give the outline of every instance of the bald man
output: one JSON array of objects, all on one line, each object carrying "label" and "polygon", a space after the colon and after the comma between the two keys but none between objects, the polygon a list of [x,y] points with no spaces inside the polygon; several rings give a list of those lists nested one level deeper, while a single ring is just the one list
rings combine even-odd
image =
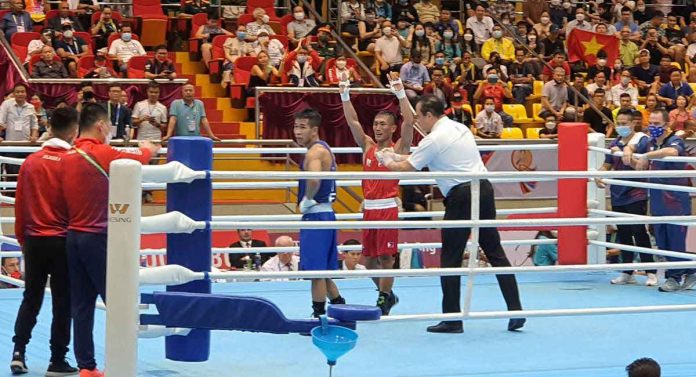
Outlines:
[{"label": "bald man", "polygon": [[[262,265],[261,270],[265,272],[272,271],[298,271],[299,257],[293,252],[280,252],[271,258]],[[292,247],[296,246],[296,242],[289,236],[280,236],[275,241],[275,247]],[[280,280],[288,280],[286,279],[277,279]]]},{"label": "bald man", "polygon": [[192,84],[187,84],[182,87],[182,98],[172,102],[170,106],[170,114],[167,132],[166,136],[161,140],[165,141],[174,136],[201,136],[201,128],[206,132],[213,141],[221,141],[214,134],[207,119],[203,102],[194,98],[195,88]]}]

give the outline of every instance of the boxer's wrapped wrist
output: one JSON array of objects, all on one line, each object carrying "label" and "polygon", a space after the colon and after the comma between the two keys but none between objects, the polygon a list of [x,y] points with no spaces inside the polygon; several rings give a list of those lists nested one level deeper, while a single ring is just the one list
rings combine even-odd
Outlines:
[{"label": "boxer's wrapped wrist", "polygon": [[[405,89],[403,85],[402,81],[399,77],[398,79],[390,81],[390,87],[391,91],[395,94],[397,98],[401,100],[406,98],[406,94]],[[394,87],[397,84],[401,84],[401,89],[399,90],[395,90]]]},{"label": "boxer's wrapped wrist", "polygon": [[349,102],[350,100],[350,82],[348,81],[342,81],[340,82],[339,83],[339,87],[343,86],[344,88],[344,92],[340,93],[341,98],[342,102]]}]

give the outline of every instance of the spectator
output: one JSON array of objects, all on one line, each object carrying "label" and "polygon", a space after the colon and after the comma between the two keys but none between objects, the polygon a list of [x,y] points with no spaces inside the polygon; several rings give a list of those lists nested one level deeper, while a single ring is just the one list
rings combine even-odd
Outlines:
[{"label": "spectator", "polygon": [[77,94],[77,99],[76,109],[79,113],[84,106],[90,103],[97,103],[92,86],[88,83],[84,83],[82,88]]},{"label": "spectator", "polygon": [[409,22],[413,23],[418,22],[425,24],[425,22],[420,20],[418,16],[418,12],[410,2],[409,0],[399,0],[392,6],[392,17],[391,19],[392,23],[397,22],[401,17],[406,18]]},{"label": "spectator", "polygon": [[[641,358],[634,361],[626,367],[626,371],[629,377],[661,377],[661,372],[660,365],[654,360],[650,358]],[[642,6],[644,12],[645,8],[645,4],[643,0],[639,0],[638,3],[643,5],[638,5],[638,9]]]},{"label": "spectator", "polygon": [[50,29],[44,29],[40,35],[41,38],[30,41],[27,47],[27,55],[25,60],[25,64],[29,64],[31,59],[33,56],[41,54],[44,46],[52,46],[52,42],[54,35],[54,31]]},{"label": "spectator", "polygon": [[619,99],[622,94],[628,94],[630,97],[632,106],[638,105],[638,96],[639,96],[637,88],[631,83],[631,73],[627,70],[621,71],[621,78],[619,84],[615,85],[611,88],[611,97],[613,101],[614,106],[620,106],[618,99]]},{"label": "spectator", "polygon": [[[24,280],[24,277],[21,271],[21,264],[19,258],[11,257],[6,257],[1,259],[0,268],[0,274],[19,280]],[[13,288],[17,288],[17,286],[4,282],[0,281],[0,289]]]},{"label": "spectator", "polygon": [[593,31],[598,34],[611,36],[615,36],[617,33],[613,25],[608,25],[604,22],[600,22],[593,27]]},{"label": "spectator", "polygon": [[68,3],[69,9],[74,13],[78,14],[78,19],[84,31],[90,30],[92,26],[91,17],[93,13],[100,10],[100,5],[98,0],[69,0]]},{"label": "spectator", "polygon": [[600,50],[597,54],[596,64],[590,67],[587,71],[587,76],[588,80],[593,81],[595,76],[599,72],[603,72],[605,75],[605,77],[611,77],[611,69],[607,65],[607,54],[604,50]]},{"label": "spectator", "polygon": [[494,25],[492,20],[489,16],[485,16],[485,8],[481,5],[477,5],[475,9],[475,15],[468,18],[466,22],[466,28],[473,30],[475,43],[480,46],[487,40],[491,37],[491,33]]},{"label": "spectator", "polygon": [[[559,26],[554,24],[550,27],[548,36],[540,41],[544,48],[544,58],[552,58],[555,54],[559,52],[563,53],[565,51],[565,47],[563,41],[559,36],[560,30]],[[568,76],[570,73],[568,70]]]},{"label": "spectator", "polygon": [[436,69],[442,69],[447,80],[452,80],[454,72],[450,68],[451,64],[449,64],[446,60],[444,52],[439,51],[435,53],[434,66],[428,71],[431,72]]},{"label": "spectator", "polygon": [[111,8],[107,6],[105,6],[102,11],[99,21],[90,29],[92,36],[96,37],[95,44],[96,50],[108,47],[108,40],[111,34],[120,32],[120,27],[112,17],[113,12]]},{"label": "spectator", "polygon": [[669,116],[670,128],[674,131],[681,131],[686,130],[685,123],[691,119],[691,115],[687,109],[689,102],[687,97],[683,95],[678,95],[675,100],[675,106],[677,107],[670,111]]},{"label": "spectator", "polygon": [[480,56],[481,46],[476,43],[474,39],[474,32],[471,28],[466,28],[463,35],[461,44],[463,53],[470,53],[471,55]]},{"label": "spectator", "polygon": [[684,31],[677,25],[677,17],[674,13],[667,16],[667,25],[661,25],[664,31],[664,35],[667,47],[669,45],[670,54],[673,58],[673,60],[682,64],[684,63],[684,56],[687,44]]},{"label": "spectator", "polygon": [[133,38],[130,25],[127,24],[122,26],[120,38],[114,40],[109,47],[108,52],[109,58],[117,60],[117,65],[120,72],[122,73],[123,77],[128,77],[128,61],[135,56],[145,56],[146,53],[141,43]]},{"label": "spectator", "polygon": [[[449,104],[450,106],[446,113],[450,119],[454,120],[463,124],[470,128],[473,123],[473,117],[469,109],[464,109],[464,103],[462,93],[459,91],[454,91]],[[410,191],[404,190],[404,195]],[[406,205],[404,201],[404,207],[406,210]]]},{"label": "spectator", "polygon": [[275,39],[270,39],[269,35],[264,31],[260,31],[257,38],[257,45],[255,48],[255,53],[258,55],[261,51],[265,51],[268,55],[270,64],[275,67],[279,67],[285,53],[283,44],[279,40]]},{"label": "spectator", "polygon": [[671,64],[671,57],[668,55],[663,55],[660,61],[658,68],[658,73],[656,83],[653,87],[657,90],[665,83],[670,82],[670,78],[672,71],[677,68]]},{"label": "spectator", "polygon": [[31,98],[30,102],[34,108],[37,117],[37,121],[39,126],[39,134],[40,136],[47,131],[48,125],[48,114],[45,108],[43,108],[43,102],[38,94],[34,94]]},{"label": "spectator", "polygon": [[253,95],[255,86],[267,86],[276,79],[281,77],[279,70],[269,63],[269,57],[267,52],[262,51],[257,54],[257,63],[251,70],[251,75],[248,87],[248,94]]},{"label": "spectator", "polygon": [[76,17],[71,14],[68,3],[67,1],[61,1],[58,8],[59,11],[58,16],[52,18],[47,21],[48,28],[55,30],[62,30],[66,25],[71,27],[75,31],[82,31],[84,30],[81,24]]},{"label": "spectator", "polygon": [[[215,15],[210,14],[206,24],[200,26],[193,37],[200,39],[200,49],[202,60],[207,68],[212,57],[212,42],[215,36],[220,35],[224,35],[233,36],[233,34],[219,26],[219,18]],[[254,12],[256,15],[256,10],[263,10],[263,8],[256,8]],[[255,37],[260,33],[260,29],[254,36]],[[248,24],[254,24],[254,22],[247,24],[247,31],[249,28]],[[248,33],[246,37],[249,37]]]},{"label": "spectator", "polygon": [[397,25],[396,31],[400,37],[406,41],[405,46],[401,48],[402,56],[407,59],[410,57],[411,42],[413,37],[413,27],[404,19],[400,19],[402,20],[398,20]]},{"label": "spectator", "polygon": [[388,82],[387,75],[391,72],[399,72],[403,62],[403,56],[401,50],[402,47],[407,47],[407,41],[404,39],[393,29],[390,21],[384,21],[382,24],[382,37],[378,38],[375,44],[375,57],[380,69],[380,78],[382,82],[386,84]]},{"label": "spectator", "polygon": [[451,15],[451,11],[446,9],[441,9],[439,17],[438,22],[434,24],[435,31],[436,31],[440,34],[444,33],[445,29],[449,26],[454,32],[453,39],[458,39],[460,34],[460,26],[457,22],[457,20],[452,19]]},{"label": "spectator", "polygon": [[[532,25],[539,23],[541,20],[542,14],[549,11],[549,4],[544,0],[526,0],[523,9],[523,19],[528,23]],[[555,5],[556,8],[561,1],[551,1],[551,5]]]},{"label": "spectator", "polygon": [[553,58],[554,59],[544,66],[541,77],[543,82],[547,82],[553,79],[555,68],[559,67],[563,68],[564,72],[564,79],[569,80],[571,72],[570,67],[565,58],[565,54],[563,50],[559,50],[554,53]]},{"label": "spectator", "polygon": [[[515,5],[511,3],[506,0],[498,0],[490,3],[487,10],[488,14],[502,20],[500,21],[509,20],[509,15],[514,15],[515,11]],[[525,7],[529,6],[525,3]]]},{"label": "spectator", "polygon": [[646,0],[636,0],[636,7],[633,12],[633,17],[636,23],[640,25],[652,19],[654,14],[653,10],[646,7]]},{"label": "spectator", "polygon": [[413,37],[411,43],[411,55],[417,51],[421,57],[421,61],[427,66],[425,67],[431,68],[434,64],[435,52],[434,45],[431,44],[429,38],[425,34],[425,29],[423,25],[419,23],[414,25],[414,30]]},{"label": "spectator", "polygon": [[17,32],[31,32],[33,29],[33,22],[30,16],[30,14],[25,11],[24,0],[9,0],[11,12],[5,14],[2,19],[1,28],[5,35],[6,40],[10,41],[13,34]]},{"label": "spectator", "polygon": [[591,99],[588,91],[584,84],[584,76],[579,73],[574,73],[573,78],[572,87],[568,87],[568,100],[569,106],[573,106],[576,110],[578,112],[586,107],[585,101],[579,96],[575,93],[578,93],[586,98]]},{"label": "spectator", "polygon": [[291,66],[288,72],[288,78],[291,85],[297,87],[316,87],[320,85],[314,71],[309,53],[305,48],[299,46],[295,54],[289,54],[284,64]]},{"label": "spectator", "polygon": [[168,52],[165,45],[160,45],[155,47],[155,57],[147,62],[145,66],[145,79],[168,79],[172,80],[176,78],[176,70],[173,62],[168,57]]},{"label": "spectator", "polygon": [[[496,69],[499,75],[499,80],[500,80],[506,83],[508,80],[507,67],[502,63],[498,52],[491,52],[488,62],[482,69],[483,72],[488,72],[489,69],[492,68]],[[488,75],[484,75],[484,79],[485,77]]]},{"label": "spectator", "polygon": [[358,22],[365,18],[365,9],[361,2],[357,0],[350,0],[346,1],[341,1],[341,23],[342,21],[341,30],[344,32],[354,35],[358,35]]},{"label": "spectator", "polygon": [[107,64],[106,58],[102,55],[97,55],[94,59],[94,66],[83,76],[86,78],[109,78],[116,77],[116,72],[110,67]]},{"label": "spectator", "polygon": [[203,13],[209,14],[210,10],[210,5],[209,1],[203,0],[186,0],[184,4],[183,14],[192,16],[196,14]]},{"label": "spectator", "polygon": [[461,60],[461,48],[458,41],[455,37],[454,30],[449,26],[447,26],[442,34],[442,40],[439,40],[436,45],[436,51],[440,51],[444,52],[445,57],[447,64],[458,64]]},{"label": "spectator", "polygon": [[481,99],[492,98],[494,102],[496,111],[502,119],[504,127],[508,127],[512,126],[513,118],[502,110],[502,105],[505,98],[513,98],[513,95],[508,87],[500,82],[497,69],[493,68],[489,68],[487,72],[487,77],[485,81],[481,79],[479,86],[474,94],[474,99],[480,101]]},{"label": "spectator", "polygon": [[[264,241],[253,238],[253,233],[251,229],[237,229],[239,240],[233,243],[228,247],[235,248],[256,249],[266,247],[267,245]],[[240,253],[229,254],[229,265],[232,269],[239,270],[252,269],[254,262],[254,255],[251,253],[254,252],[258,253],[258,250],[252,250],[252,252],[246,254]],[[270,259],[270,254],[266,253],[260,253],[261,262],[259,268]]]},{"label": "spectator", "polygon": [[[444,79],[444,73],[442,69],[434,69],[432,73],[432,81],[427,85],[425,85],[424,94],[432,94],[443,101],[449,106],[452,100],[453,95],[455,91],[453,87],[448,83]],[[460,101],[461,99],[461,93],[460,95]]]},{"label": "spectator", "polygon": [[335,58],[339,55],[336,50],[332,41],[331,29],[327,26],[318,28],[317,38],[317,42],[316,47],[311,47],[324,61],[328,59]]},{"label": "spectator", "polygon": [[28,11],[33,22],[39,24],[44,22],[46,18],[46,13],[51,9],[48,1],[42,0],[25,0],[25,7]]},{"label": "spectator", "polygon": [[665,46],[664,42],[660,36],[658,30],[662,30],[655,27],[650,26],[646,31],[643,43],[640,48],[645,49],[651,51],[651,64],[659,64],[663,56],[671,54],[670,53],[669,49]]},{"label": "spectator", "polygon": [[251,41],[255,41],[261,31],[265,31],[269,35],[275,35],[274,31],[268,23],[270,21],[270,17],[266,13],[265,9],[259,7],[254,9],[253,13],[254,21],[247,23],[246,30],[247,40]]},{"label": "spectator", "polygon": [[491,52],[497,52],[505,65],[511,62],[515,59],[515,46],[511,40],[503,37],[502,29],[500,25],[495,25],[492,29],[492,38],[483,43],[481,50],[481,55],[487,62],[490,58]]},{"label": "spectator", "polygon": [[421,63],[421,58],[420,53],[416,51],[409,62],[403,65],[400,70],[400,79],[402,80],[408,99],[413,102],[415,98],[423,94],[424,88],[430,83],[430,79],[427,68]]},{"label": "spectator", "polygon": [[287,26],[287,34],[289,39],[294,45],[298,45],[302,39],[310,35],[310,32],[312,32],[316,26],[316,22],[312,19],[307,17],[302,6],[295,6],[293,15],[294,19]]},{"label": "spectator", "polygon": [[619,111],[624,110],[630,110],[631,112],[636,109],[635,108],[631,103],[631,96],[627,93],[622,93],[619,98],[619,106],[612,110],[612,116],[614,120],[615,121],[616,121]]},{"label": "spectator", "polygon": [[[639,25],[632,21],[632,11],[630,7],[624,6],[621,10],[621,16],[619,20],[613,25],[617,31],[624,31],[622,30],[627,27],[628,35],[627,39],[634,40],[640,40],[641,34],[638,26]],[[622,35],[618,35],[620,36],[623,40]]]},{"label": "spectator", "polygon": [[353,65],[349,66],[347,60],[344,56],[340,56],[336,58],[333,67],[328,70],[327,79],[329,84],[334,85],[338,85],[342,81],[348,81],[351,83],[351,87],[357,86],[362,82],[361,77],[357,69]]},{"label": "spectator", "polygon": [[551,21],[550,15],[547,11],[543,11],[541,15],[539,23],[534,23],[533,28],[538,36],[542,38],[545,38],[549,36],[551,26],[554,25]]},{"label": "spectator", "polygon": [[638,111],[641,111],[643,120],[643,129],[647,130],[649,115],[653,113],[661,110],[660,103],[657,98],[656,94],[647,94],[645,101],[645,106]]},{"label": "spectator", "polygon": [[[374,11],[379,22],[386,20],[392,20],[393,15],[392,14],[392,5],[385,0],[375,0],[372,8]],[[407,22],[411,22],[409,18],[405,18]],[[397,16],[397,20],[399,19]]]},{"label": "spectator", "polygon": [[378,24],[375,13],[372,9],[365,10],[365,19],[358,22],[358,51],[366,51],[373,52],[375,47],[375,39],[381,36],[381,29],[377,26]]},{"label": "spectator", "polygon": [[503,122],[501,117],[495,111],[495,102],[493,98],[489,97],[484,100],[483,109],[478,113],[475,119],[475,128],[472,127],[472,132],[477,136],[481,138],[499,138],[503,130]]},{"label": "spectator", "polygon": [[513,85],[512,89],[512,93],[517,103],[524,105],[526,103],[526,99],[533,91],[533,87],[534,77],[539,75],[536,69],[531,63],[526,61],[526,56],[525,49],[521,47],[515,48],[515,61],[510,66],[509,73],[509,77]]},{"label": "spectator", "polygon": [[[529,255],[532,259],[533,264],[536,266],[549,266],[557,264],[558,256],[558,248],[556,244],[543,244],[532,246]],[[535,237],[535,239],[556,239],[556,238],[551,231],[539,231]]]},{"label": "spectator", "polygon": [[[279,272],[284,271],[299,271],[299,258],[294,252],[279,252],[274,256],[265,261],[261,267],[261,271],[268,272],[275,271]],[[275,241],[275,247],[292,247],[296,246],[294,240],[288,236],[280,236]],[[277,281],[282,280],[289,280],[287,279],[277,279]]]},{"label": "spectator", "polygon": [[608,85],[605,74],[602,72],[598,72],[595,78],[594,82],[586,86],[589,94],[592,95],[598,89],[603,89],[605,98],[605,104],[608,106],[613,106],[613,102],[611,94],[611,87]]},{"label": "spectator", "polygon": [[133,110],[132,117],[133,128],[137,133],[137,140],[161,140],[163,131],[166,131],[167,121],[167,108],[159,102],[160,92],[160,88],[158,84],[153,82],[148,85],[147,94],[147,99],[136,103]]},{"label": "spectator", "polygon": [[471,53],[465,51],[462,56],[462,63],[458,65],[454,74],[456,78],[453,82],[453,85],[462,89],[467,93],[467,99],[471,102],[475,92],[478,87],[478,82],[484,78],[481,70],[476,65],[471,62]]},{"label": "spectator", "polygon": [[568,88],[564,78],[565,72],[562,67],[556,67],[554,70],[553,79],[545,83],[542,89],[541,105],[543,110],[539,117],[545,118],[545,114],[550,113],[555,115],[557,119],[568,119],[565,114],[568,105],[567,101],[568,97]]},{"label": "spectator", "polygon": [[74,31],[70,25],[63,26],[63,39],[55,42],[56,53],[60,56],[71,77],[76,78],[78,75],[78,63],[80,58],[91,54],[88,44],[81,38],[74,35]]},{"label": "spectator", "polygon": [[602,116],[591,107],[585,110],[583,116],[583,121],[589,124],[591,129],[595,132],[604,134],[608,138],[612,137],[613,127],[609,120],[613,120],[613,115],[610,109],[606,105],[604,89],[599,88],[593,92],[592,97],[595,105],[604,116]]},{"label": "spectator", "polygon": [[646,49],[641,49],[638,54],[639,64],[632,67],[630,71],[632,78],[637,84],[639,95],[643,96],[647,95],[651,88],[656,76],[658,75],[658,67],[650,63],[650,51]]},{"label": "spectator", "polygon": [[558,139],[558,133],[557,120],[556,116],[552,113],[547,113],[544,119],[544,128],[539,131],[539,137],[542,139]]},{"label": "spectator", "polygon": [[234,38],[230,38],[226,39],[223,45],[223,49],[225,56],[225,60],[222,67],[223,71],[222,84],[225,86],[233,81],[232,72],[234,66],[234,62],[241,56],[252,56],[256,55],[253,43],[246,41],[246,26],[241,24],[237,26]]},{"label": "spectator", "polygon": [[632,41],[630,39],[631,34],[628,26],[624,26],[620,32],[620,46],[619,51],[620,57],[622,62],[625,67],[630,68],[636,65],[636,60],[639,54],[638,51],[638,46]]},{"label": "spectator", "polygon": [[170,107],[170,116],[166,136],[161,140],[165,141],[173,136],[200,136],[202,128],[213,141],[221,141],[213,132],[208,121],[202,101],[194,99],[195,87],[191,84],[187,84],[182,87],[182,92],[183,98],[173,101]]},{"label": "spectator", "polygon": [[[527,33],[525,37],[530,49],[534,51],[538,55],[542,57],[546,56],[546,47],[542,41],[540,41],[536,31],[533,29]],[[528,61],[534,62],[534,64],[538,71],[541,72],[541,61],[534,56],[530,56],[525,59]]]},{"label": "spectator", "polygon": [[670,111],[676,108],[675,100],[678,95],[683,95],[690,99],[694,92],[687,82],[682,81],[682,73],[678,68],[674,67],[670,75],[670,82],[663,84],[657,93],[658,100],[664,103],[667,110]]},{"label": "spectator", "polygon": [[[343,259],[341,265],[341,270],[366,270],[365,266],[359,263],[362,256],[361,250],[352,250],[350,251],[345,251],[341,252]],[[343,243],[343,245],[360,245],[359,241],[351,239]]]},{"label": "spectator", "polygon": [[591,23],[586,20],[586,12],[584,7],[578,7],[575,11],[575,19],[567,23],[565,27],[565,37],[567,41],[570,34],[573,29],[576,29],[588,31],[593,31],[593,27]]},{"label": "spectator", "polygon": [[[427,186],[415,185],[401,186],[402,196],[402,203],[404,211],[409,212],[426,212],[428,209],[428,202],[427,197],[431,192],[431,188]],[[430,220],[430,218],[425,218],[425,220]]]},{"label": "spectator", "polygon": [[566,18],[566,12],[562,4],[561,0],[552,0],[549,6],[548,10],[551,20],[551,22],[561,28],[565,22],[564,18]]},{"label": "spectator", "polygon": [[440,9],[430,0],[421,0],[415,3],[413,7],[416,11],[418,16],[418,20],[423,23],[430,22],[435,23],[440,15]]},{"label": "spectator", "polygon": [[122,88],[117,84],[112,84],[109,88],[108,97],[108,101],[102,105],[107,112],[112,133],[111,136],[116,139],[122,139],[126,138],[130,131],[129,129],[132,124],[132,119],[131,110],[126,106],[121,103]]},{"label": "spectator", "polygon": [[[6,99],[0,106],[0,130],[4,130],[5,133],[4,140],[11,141],[23,141],[36,142],[38,138],[38,131],[39,127],[34,106],[27,102],[27,87],[21,83],[15,85],[12,91],[13,98]],[[20,165],[15,165],[7,164],[5,167],[5,172],[10,175],[16,175],[13,177],[8,177],[9,180],[16,180],[16,176],[19,172]],[[19,154],[5,154],[6,156],[23,158],[27,155]]]},{"label": "spectator", "polygon": [[44,46],[41,51],[41,59],[32,67],[31,78],[68,78],[68,74],[64,66],[61,62],[54,60],[55,54],[53,48],[49,46]]}]

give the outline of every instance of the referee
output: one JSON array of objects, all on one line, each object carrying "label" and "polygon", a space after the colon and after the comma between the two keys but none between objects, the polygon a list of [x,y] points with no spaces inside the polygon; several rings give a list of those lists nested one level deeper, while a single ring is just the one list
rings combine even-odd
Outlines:
[{"label": "referee", "polygon": [[[416,171],[428,166],[430,171],[451,171],[480,173],[487,171],[482,161],[473,135],[465,125],[449,119],[445,114],[445,104],[434,95],[424,95],[418,101],[416,107],[416,117],[420,126],[428,135],[420,141],[417,151],[409,156],[396,154],[388,149],[378,153],[383,164],[393,171]],[[470,180],[456,178],[436,179],[438,187],[445,197],[445,220],[471,220],[471,197]],[[471,228],[449,228],[441,230],[442,242],[441,267],[446,268],[461,268],[464,251],[471,232]],[[500,243],[500,237],[496,228],[480,228],[479,244],[493,267],[502,267],[511,266]],[[460,276],[442,276],[441,281],[443,296],[442,307],[444,313],[460,312],[460,293],[461,287]],[[496,275],[506,303],[509,310],[522,310],[516,280],[513,274]],[[495,197],[491,183],[486,179],[480,181],[480,220],[496,219]],[[442,333],[463,333],[462,321],[444,321],[427,328],[427,332]],[[512,318],[508,324],[508,331],[514,331],[523,327],[526,320],[522,318]]]}]

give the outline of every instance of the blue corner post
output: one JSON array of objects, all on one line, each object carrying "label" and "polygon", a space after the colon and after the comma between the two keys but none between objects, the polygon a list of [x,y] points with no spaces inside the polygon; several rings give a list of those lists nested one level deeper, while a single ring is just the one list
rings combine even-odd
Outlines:
[{"label": "blue corner post", "polygon": [[[212,245],[210,229],[196,231],[191,234],[167,234],[167,263],[180,265],[197,272],[210,271],[212,260],[211,250]],[[167,211],[178,211],[196,221],[210,221],[212,214],[212,180],[208,178],[186,183],[167,184]],[[204,170],[208,171],[212,169],[212,140],[202,137],[175,137],[169,140],[167,157],[167,161],[178,161],[196,171]],[[166,358],[174,361],[193,362],[202,362],[208,360],[210,352],[210,330],[193,330],[186,336],[170,336],[165,339]],[[211,294],[211,281],[206,279],[175,286],[166,287],[168,292],[181,292]]]}]

